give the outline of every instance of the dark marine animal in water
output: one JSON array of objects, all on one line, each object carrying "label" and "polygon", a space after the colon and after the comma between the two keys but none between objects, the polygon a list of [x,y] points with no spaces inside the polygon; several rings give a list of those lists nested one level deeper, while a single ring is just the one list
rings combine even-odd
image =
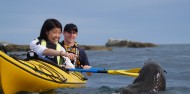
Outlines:
[{"label": "dark marine animal in water", "polygon": [[141,69],[139,73],[139,75],[134,81],[134,82],[126,87],[121,88],[120,90],[120,94],[145,94],[143,93],[148,94],[155,94],[159,92],[160,91],[164,91],[166,88],[166,80],[165,75],[166,71],[164,70],[163,69],[159,64],[154,62],[155,61],[147,61]]}]

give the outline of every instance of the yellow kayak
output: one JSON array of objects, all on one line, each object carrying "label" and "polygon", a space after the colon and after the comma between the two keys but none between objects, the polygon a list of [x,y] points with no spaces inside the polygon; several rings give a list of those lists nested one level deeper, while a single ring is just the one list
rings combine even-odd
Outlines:
[{"label": "yellow kayak", "polygon": [[86,82],[83,75],[81,73],[77,72],[69,72],[61,68],[55,64],[49,62],[49,63],[44,61],[35,59],[33,60],[18,60],[14,59],[1,51],[0,52],[0,88],[3,92],[5,94],[14,94],[20,92],[41,92],[50,90],[58,88],[75,88],[84,87]]}]

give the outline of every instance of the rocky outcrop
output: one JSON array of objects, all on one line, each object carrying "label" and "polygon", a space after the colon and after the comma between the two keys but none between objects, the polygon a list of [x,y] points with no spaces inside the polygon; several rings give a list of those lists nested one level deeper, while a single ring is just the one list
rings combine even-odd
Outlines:
[{"label": "rocky outcrop", "polygon": [[107,50],[111,51],[113,49],[111,47],[101,46],[87,45],[81,45],[78,47],[80,47],[86,50]]},{"label": "rocky outcrop", "polygon": [[20,45],[13,44],[9,45],[6,45],[5,47],[7,51],[7,52],[11,52],[24,51],[29,51],[29,45]]},{"label": "rocky outcrop", "polygon": [[113,39],[109,39],[107,43],[106,42],[106,47],[127,47],[136,48],[149,47],[155,47],[158,45],[151,43],[147,43],[137,42],[125,40],[119,40]]}]

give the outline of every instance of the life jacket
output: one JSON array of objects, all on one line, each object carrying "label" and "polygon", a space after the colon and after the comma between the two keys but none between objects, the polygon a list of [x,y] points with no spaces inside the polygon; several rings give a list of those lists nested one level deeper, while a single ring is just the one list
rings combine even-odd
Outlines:
[{"label": "life jacket", "polygon": [[78,58],[75,59],[77,60],[71,60],[72,64],[76,67],[80,67],[80,63],[81,65],[79,58],[79,49],[78,44],[76,41],[73,46],[69,46],[64,44],[64,39],[61,43],[61,45],[65,48],[66,52],[75,54],[75,56],[76,54]]},{"label": "life jacket", "polygon": [[[54,45],[47,45],[47,43],[43,38],[40,42],[41,45],[46,47],[49,48],[54,49],[60,51],[61,51],[61,47],[63,47],[58,43],[57,43]],[[64,62],[64,58],[60,56],[45,56],[45,57],[58,64],[58,65],[62,65]],[[55,46],[55,47],[54,48],[54,46]]]}]

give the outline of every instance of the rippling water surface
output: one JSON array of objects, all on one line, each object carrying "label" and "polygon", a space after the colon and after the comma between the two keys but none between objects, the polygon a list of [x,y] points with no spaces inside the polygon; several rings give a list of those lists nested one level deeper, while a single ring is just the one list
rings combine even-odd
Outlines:
[{"label": "rippling water surface", "polygon": [[[177,45],[160,45],[159,47],[151,48],[115,48],[114,47],[112,51],[87,51],[87,54],[89,58],[89,60],[92,66],[97,68],[116,69],[128,69],[138,67],[142,67],[145,61],[149,59],[151,59],[161,64],[166,71],[167,71],[166,78],[167,82],[167,86],[166,91],[158,93],[161,94],[189,94],[190,92],[190,45],[188,44],[179,44]],[[116,94],[117,90],[122,87],[132,83],[134,79],[134,78],[126,76],[119,75],[115,75],[103,74],[93,73],[92,76],[87,76],[89,80],[88,81],[86,85],[86,88],[72,89],[58,89],[54,91],[55,93],[60,94]]]}]

